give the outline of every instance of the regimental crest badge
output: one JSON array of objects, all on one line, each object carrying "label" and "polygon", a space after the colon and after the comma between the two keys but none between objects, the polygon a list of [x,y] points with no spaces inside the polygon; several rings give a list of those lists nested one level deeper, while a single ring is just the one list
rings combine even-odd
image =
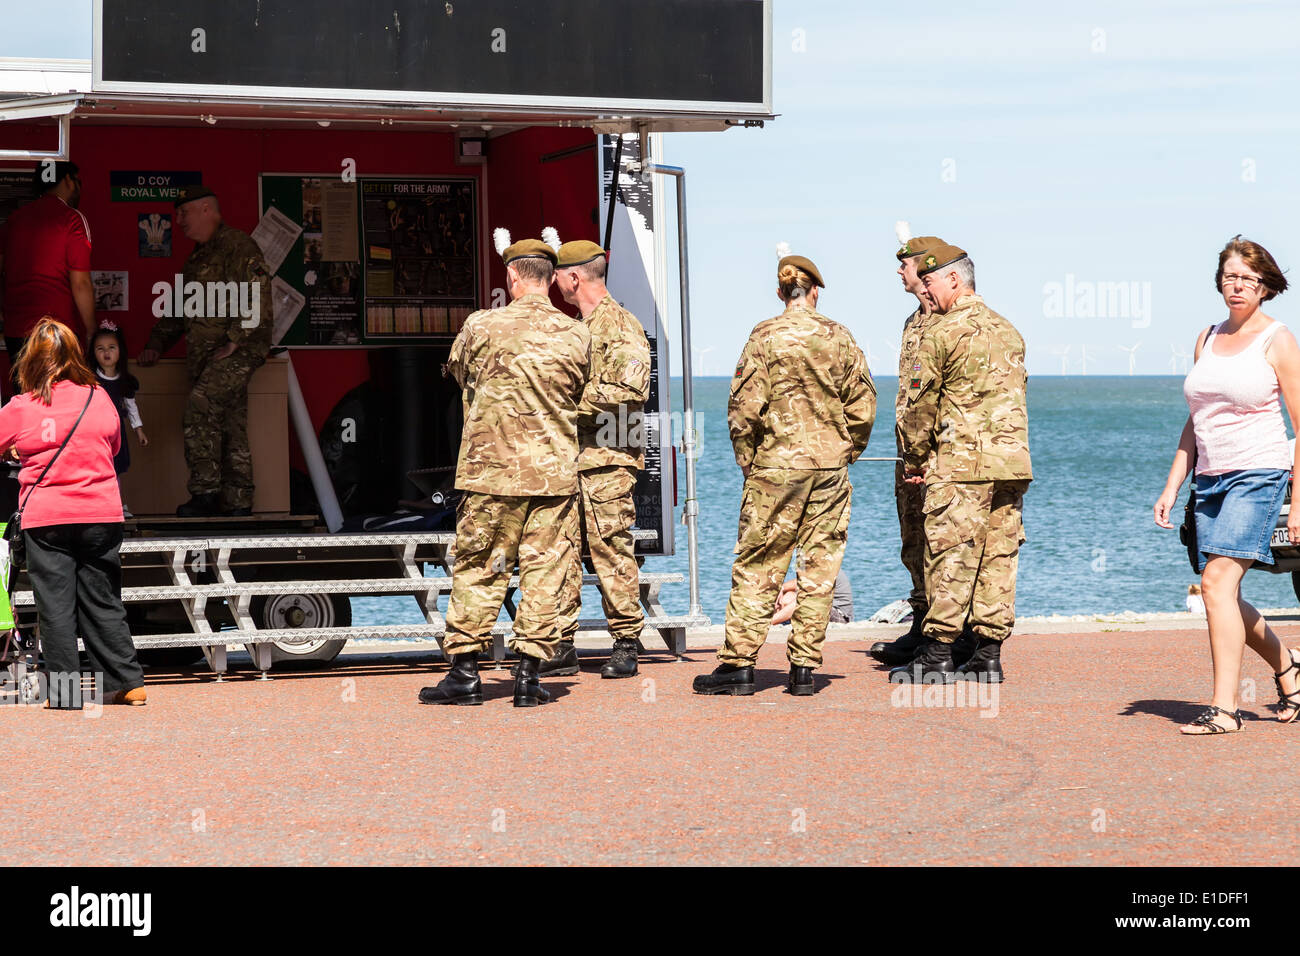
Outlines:
[{"label": "regimental crest badge", "polygon": [[935,255],[928,255],[925,260],[925,264],[928,269],[935,266],[937,262]]},{"label": "regimental crest badge", "polygon": [[910,388],[917,391],[921,386],[921,378],[913,378],[910,382]]}]

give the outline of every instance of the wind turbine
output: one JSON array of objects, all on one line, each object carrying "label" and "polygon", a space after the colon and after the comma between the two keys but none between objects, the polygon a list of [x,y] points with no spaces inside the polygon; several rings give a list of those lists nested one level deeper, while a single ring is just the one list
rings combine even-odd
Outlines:
[{"label": "wind turbine", "polygon": [[1134,375],[1135,367],[1135,361],[1136,353],[1142,343],[1139,342],[1130,347],[1118,346],[1119,350],[1128,352],[1129,356],[1129,376]]},{"label": "wind turbine", "polygon": [[1181,361],[1181,370],[1183,374],[1187,374],[1187,363],[1190,356],[1188,353],[1178,348],[1171,343],[1171,356],[1169,364],[1172,373],[1178,373],[1178,366]]},{"label": "wind turbine", "polygon": [[876,366],[875,358],[871,350],[869,341],[864,341],[863,347],[867,361],[869,371]]},{"label": "wind turbine", "polygon": [[1086,376],[1087,372],[1088,351],[1086,345],[1081,345],[1081,358],[1082,374]]},{"label": "wind turbine", "polygon": [[706,354],[714,350],[711,347],[693,349],[694,354],[697,367],[694,374],[701,377],[707,377],[707,373],[703,359]]},{"label": "wind turbine", "polygon": [[1073,347],[1072,345],[1067,345],[1063,347],[1059,346],[1055,346],[1049,349],[1049,353],[1061,357],[1061,374],[1064,375],[1068,374],[1068,356]]}]

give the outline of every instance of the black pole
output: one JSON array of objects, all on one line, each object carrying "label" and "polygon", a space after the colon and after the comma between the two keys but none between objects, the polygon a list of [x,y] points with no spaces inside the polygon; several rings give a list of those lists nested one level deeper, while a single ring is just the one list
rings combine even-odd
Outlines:
[{"label": "black pole", "polygon": [[[610,247],[615,207],[624,141],[623,134],[619,132],[617,140],[614,162],[611,174],[611,181],[608,202],[608,208],[604,239],[602,246],[608,253]],[[609,264],[607,255],[606,281],[608,281]]]}]

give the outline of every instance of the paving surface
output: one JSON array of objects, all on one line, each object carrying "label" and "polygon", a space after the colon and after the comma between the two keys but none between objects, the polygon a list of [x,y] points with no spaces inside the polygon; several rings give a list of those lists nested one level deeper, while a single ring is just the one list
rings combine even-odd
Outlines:
[{"label": "paving surface", "polygon": [[[1208,642],[1203,629],[1015,636],[1004,655],[1010,680],[995,697],[893,688],[860,639],[828,641],[816,697],[795,699],[784,693],[784,646],[769,642],[760,659],[758,694],[750,698],[694,697],[690,678],[713,667],[711,651],[692,648],[685,663],[655,654],[632,681],[601,681],[595,673],[604,655],[587,652],[582,676],[548,681],[558,701],[531,711],[511,707],[508,671],[486,671],[487,704],[476,708],[419,706],[415,694],[446,670],[418,654],[349,654],[328,671],[279,674],[265,682],[245,668],[219,684],[205,671],[147,671],[149,706],[73,713],[2,706],[10,768],[0,779],[0,817],[9,832],[33,836],[0,844],[0,864],[411,864],[437,863],[608,864],[1274,864],[1291,859],[1300,799],[1295,786],[1300,726],[1276,723],[1270,670],[1248,652],[1246,731],[1214,738],[1182,738],[1176,726],[1197,714],[1210,689]],[[1278,629],[1288,644],[1300,644],[1300,624],[1285,622]]]}]

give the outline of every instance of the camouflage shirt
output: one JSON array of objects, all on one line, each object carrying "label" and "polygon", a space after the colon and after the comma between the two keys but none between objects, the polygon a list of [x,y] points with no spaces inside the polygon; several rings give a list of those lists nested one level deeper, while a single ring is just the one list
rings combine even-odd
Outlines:
[{"label": "camouflage shirt", "polygon": [[642,418],[642,407],[648,396],[650,383],[650,354],[648,341],[641,323],[607,294],[585,321],[592,338],[590,375],[579,410],[578,422],[580,453],[578,465],[580,472],[612,464],[643,468],[645,424]]},{"label": "camouflage shirt", "polygon": [[756,325],[742,352],[731,386],[728,421],[736,460],[742,468],[750,465],[789,469],[828,469],[841,467],[857,459],[867,445],[876,411],[876,391],[862,352],[846,328],[803,305],[792,305],[783,314]]},{"label": "camouflage shirt", "polygon": [[1022,337],[1008,320],[989,309],[979,295],[962,295],[946,314],[938,314],[924,328],[913,369],[908,371],[906,406],[898,421],[899,445],[907,468],[926,468],[926,484],[941,481],[975,481],[1031,479],[1027,418],[1025,348]]},{"label": "camouflage shirt", "polygon": [[[246,233],[221,223],[208,241],[196,245],[184,264],[183,278],[187,288],[192,281],[203,285],[202,314],[176,315],[160,318],[153,328],[146,348],[166,353],[183,335],[186,339],[187,363],[193,377],[205,366],[211,354],[228,342],[233,342],[257,365],[264,361],[270,349],[273,321],[271,279],[261,250]],[[241,303],[252,306],[255,294],[257,301],[257,324],[247,328],[243,324],[252,320],[241,315]],[[256,294],[251,286],[240,288],[243,283],[257,283]],[[193,301],[184,289],[183,302]],[[194,307],[183,310],[190,314]]]},{"label": "camouflage shirt", "polygon": [[446,370],[464,390],[464,424],[457,468],[457,489],[506,496],[559,496],[577,492],[578,406],[586,386],[591,358],[591,334],[585,326],[558,311],[544,294],[527,294],[501,308],[476,312],[469,317],[453,344]]}]

